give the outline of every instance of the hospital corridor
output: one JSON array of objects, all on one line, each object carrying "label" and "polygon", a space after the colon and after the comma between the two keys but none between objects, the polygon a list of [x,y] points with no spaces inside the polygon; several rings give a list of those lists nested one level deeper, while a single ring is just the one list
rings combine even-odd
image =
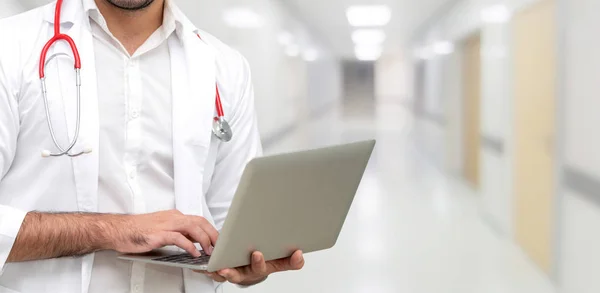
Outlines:
[{"label": "hospital corridor", "polygon": [[297,274],[274,276],[266,284],[250,289],[226,288],[225,292],[288,292],[292,293],[317,292],[518,292],[552,293],[558,292],[550,280],[534,266],[520,250],[486,222],[481,214],[481,201],[473,190],[453,176],[444,174],[417,145],[414,116],[402,105],[378,104],[376,114],[370,117],[346,117],[337,108],[317,119],[304,123],[279,142],[265,151],[274,153],[354,141],[374,137],[379,141],[336,247],[331,251],[308,255],[305,270]]},{"label": "hospital corridor", "polygon": [[[31,44],[52,38],[51,24],[33,28],[10,20],[19,14],[45,5],[51,23],[55,0],[0,0],[0,113],[21,113],[12,120],[0,118],[0,139],[19,127],[10,143],[0,142],[0,293],[29,293],[27,282],[14,281],[21,275],[29,277],[25,264],[11,264],[6,238],[17,241],[3,218],[9,207],[23,202],[4,193],[24,159],[18,145],[30,134],[48,135],[44,110],[66,121],[76,116],[82,122],[82,141],[88,139],[90,104],[102,111],[123,108],[125,134],[110,143],[124,149],[124,187],[143,175],[132,149],[141,148],[138,153],[163,155],[165,138],[175,146],[178,137],[161,120],[190,133],[192,151],[186,160],[196,164],[196,151],[214,157],[210,180],[187,183],[205,194],[238,186],[205,186],[201,184],[232,183],[242,171],[228,165],[225,172],[218,172],[219,161],[239,163],[262,143],[263,156],[292,153],[376,139],[375,147],[334,247],[304,254],[304,266],[255,279],[251,286],[212,274],[198,292],[245,293],[600,293],[600,159],[600,63],[600,0],[139,0],[64,0],[62,33],[73,34],[81,52],[81,76],[66,76],[60,66],[73,70],[73,56],[66,43],[57,43],[46,59],[48,89],[58,92],[56,84],[89,81],[92,52],[81,40],[99,40],[98,30],[117,45],[110,63],[94,62],[98,72],[113,75],[104,82],[98,75],[98,99],[82,94],[83,116],[75,115],[75,91],[62,90],[62,98],[48,103],[44,95],[34,96],[27,87],[37,86],[38,76],[22,77],[37,68],[43,46]],[[95,292],[112,277],[124,284],[120,292],[155,293],[172,283],[171,292],[191,292],[189,268],[153,273],[136,271],[136,264],[117,263],[120,271],[92,271],[88,257],[62,265],[38,260],[40,292],[57,292],[48,285],[62,278],[77,285],[59,293]],[[112,26],[96,19],[103,9],[120,4],[140,3],[140,11],[164,4],[163,24],[148,40],[151,45],[163,36],[162,45],[140,47],[148,52],[128,52]],[[144,74],[170,75],[169,88],[186,84],[188,71],[148,70],[139,64],[163,65],[182,56],[195,60],[209,58],[188,90],[161,91],[159,79]],[[149,156],[151,166],[165,164],[174,184],[174,208],[180,209],[177,150],[167,144],[170,158]],[[184,114],[186,121],[176,119],[179,100],[193,101],[194,88],[210,87],[207,104],[189,103],[211,109]],[[173,11],[181,11],[195,28],[192,40],[209,44],[193,57],[174,46],[185,43],[186,20]],[[148,190],[131,186],[132,199],[146,198],[148,209],[168,200]],[[154,123],[148,137],[158,142],[142,144],[137,122]],[[106,195],[100,161],[100,182],[98,203],[84,210],[96,212]],[[3,36],[17,36],[22,31],[31,34],[31,40],[13,44]],[[59,211],[60,203],[36,196],[33,204],[48,203],[48,210]],[[55,123],[56,132],[70,136],[72,124]],[[68,168],[81,168],[78,157],[66,158]],[[135,201],[124,214],[144,214]],[[102,128],[111,126],[100,119],[100,155],[102,159]],[[122,100],[102,95],[123,90]],[[135,16],[135,9],[125,5],[121,14]],[[105,87],[123,76],[123,86]],[[173,105],[173,117],[158,115]],[[217,210],[226,213],[227,203],[217,202]],[[86,190],[77,177],[76,192]],[[63,268],[55,280],[50,270]],[[75,23],[76,16],[84,19],[85,27]],[[40,130],[27,128],[32,119]],[[206,124],[194,124],[199,114]],[[86,147],[82,156],[95,152]],[[212,148],[227,143],[235,147]],[[81,206],[79,193],[74,207]],[[212,139],[203,146],[202,137]],[[39,174],[49,174],[50,166]],[[115,203],[130,199],[125,195]],[[225,220],[222,213],[214,221]]]}]

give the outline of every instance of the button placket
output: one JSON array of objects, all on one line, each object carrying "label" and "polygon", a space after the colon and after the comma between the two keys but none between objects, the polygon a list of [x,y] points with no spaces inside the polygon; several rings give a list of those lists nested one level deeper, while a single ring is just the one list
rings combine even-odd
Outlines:
[{"label": "button placket", "polygon": [[[145,212],[145,204],[139,183],[139,170],[142,141],[142,128],[140,116],[141,116],[142,94],[142,78],[138,63],[135,59],[130,58],[126,67],[127,109],[126,129],[125,152],[123,160],[124,166],[127,173],[127,180],[131,191],[132,201],[132,212],[135,214],[141,214]],[[131,283],[131,292],[138,293],[144,292],[145,266],[134,263],[132,268]]]},{"label": "button placket", "polygon": [[137,109],[133,109],[131,110],[130,111],[130,119],[136,119],[140,117],[140,111]]},{"label": "button placket", "polygon": [[138,179],[137,169],[140,163],[140,159],[142,140],[142,126],[140,121],[142,100],[142,83],[141,72],[137,60],[131,58],[127,64],[128,96],[128,108],[129,118],[127,122],[126,149],[124,160],[125,165],[128,170],[129,181],[129,185],[132,192],[132,199],[133,213],[138,214],[145,212],[145,204],[141,194]]}]

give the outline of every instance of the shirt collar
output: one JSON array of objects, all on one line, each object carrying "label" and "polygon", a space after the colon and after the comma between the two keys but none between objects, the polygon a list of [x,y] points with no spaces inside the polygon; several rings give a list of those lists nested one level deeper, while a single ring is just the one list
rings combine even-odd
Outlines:
[{"label": "shirt collar", "polygon": [[[177,36],[180,40],[183,39],[184,28],[188,21],[183,15],[179,13],[177,8],[171,0],[165,0],[165,7],[163,17],[163,22],[161,28],[163,34],[167,35],[174,31],[176,32]],[[108,30],[106,22],[104,18],[101,14],[94,0],[82,0],[83,8],[85,14],[91,19],[99,24],[103,29]]]}]

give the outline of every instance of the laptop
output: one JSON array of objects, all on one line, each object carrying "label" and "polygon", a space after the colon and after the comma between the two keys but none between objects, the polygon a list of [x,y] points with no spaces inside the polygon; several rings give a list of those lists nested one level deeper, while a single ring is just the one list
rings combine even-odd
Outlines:
[{"label": "laptop", "polygon": [[164,248],[143,254],[133,254],[119,255],[120,259],[210,272],[249,265],[253,251],[261,251],[267,261],[289,257],[298,250],[308,253],[329,249],[335,245],[348,213],[376,143],[374,139],[348,144],[291,153],[255,158],[247,164],[218,240],[210,257],[203,253],[201,257],[195,258],[179,249]]}]

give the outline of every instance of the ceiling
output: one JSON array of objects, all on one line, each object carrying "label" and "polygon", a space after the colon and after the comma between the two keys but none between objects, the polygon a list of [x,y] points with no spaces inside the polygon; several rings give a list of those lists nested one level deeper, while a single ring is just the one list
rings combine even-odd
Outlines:
[{"label": "ceiling", "polygon": [[435,16],[436,12],[456,0],[280,0],[290,7],[292,11],[296,13],[298,18],[306,23],[313,32],[324,42],[332,48],[334,52],[343,58],[354,58],[354,46],[350,36],[353,30],[348,23],[346,16],[346,9],[352,5],[378,5],[383,4],[389,6],[392,11],[392,20],[385,28],[387,39],[384,45],[384,51],[388,53],[401,50],[408,42],[413,35],[430,17]]}]

